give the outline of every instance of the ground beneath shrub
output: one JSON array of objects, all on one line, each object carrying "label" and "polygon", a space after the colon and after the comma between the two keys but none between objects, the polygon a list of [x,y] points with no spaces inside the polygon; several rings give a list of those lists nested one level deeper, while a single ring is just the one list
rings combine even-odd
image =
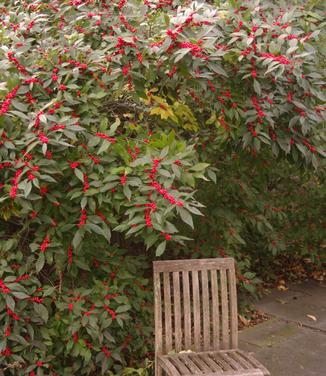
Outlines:
[{"label": "ground beneath shrub", "polygon": [[326,281],[326,263],[323,263],[320,265],[314,263],[308,258],[303,258],[299,256],[293,257],[279,256],[275,261],[272,268],[272,272],[268,272],[273,276],[271,279],[264,283],[264,289],[272,289],[277,288],[281,291],[286,291],[288,283],[293,282],[297,282],[307,280],[315,280],[321,282]]}]

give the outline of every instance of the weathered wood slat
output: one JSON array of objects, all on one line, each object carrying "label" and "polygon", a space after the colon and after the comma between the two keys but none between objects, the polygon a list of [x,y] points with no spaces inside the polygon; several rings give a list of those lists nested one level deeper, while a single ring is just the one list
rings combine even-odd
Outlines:
[{"label": "weathered wood slat", "polygon": [[[205,374],[205,376],[209,375],[215,375],[252,376],[262,376],[269,375],[268,370],[265,374],[263,369],[258,368],[254,368],[251,366],[245,369],[237,368],[237,370],[233,369],[229,364],[227,371],[224,365],[224,370],[216,363],[215,363],[213,359],[217,359],[221,362],[221,355],[223,359],[222,362],[225,364],[229,362],[229,357],[239,356],[238,352],[232,351],[222,351],[218,352],[206,352],[183,354],[177,354],[169,356],[163,356],[159,357],[160,360],[166,368],[168,372],[174,372],[173,375],[201,375]],[[243,355],[247,357],[247,354]]]},{"label": "weathered wood slat", "polygon": [[192,272],[192,282],[193,304],[193,310],[194,320],[193,324],[194,328],[194,340],[195,350],[197,351],[201,351],[201,318],[200,305],[199,286],[198,271],[196,270]]},{"label": "weathered wood slat", "polygon": [[231,351],[227,354],[234,359],[240,364],[241,364],[244,369],[247,369],[252,368],[253,365],[249,362],[242,356],[238,353],[238,351]]},{"label": "weathered wood slat", "polygon": [[219,293],[218,284],[217,271],[215,270],[210,271],[211,276],[211,280],[212,300],[212,322],[213,334],[212,332],[213,340],[213,346],[215,350],[221,349],[220,348],[220,331],[219,318],[220,314],[219,309]]},{"label": "weathered wood slat", "polygon": [[231,343],[230,347],[234,349],[238,347],[238,322],[237,303],[236,282],[234,265],[227,271],[228,277],[229,294],[230,304],[230,327],[231,339]]},{"label": "weathered wood slat", "polygon": [[191,373],[192,372],[196,374],[197,373],[202,374],[202,372],[199,367],[195,364],[189,356],[185,353],[186,354],[181,354],[179,355],[179,359],[185,364],[186,364],[189,369],[191,369]]},{"label": "weathered wood slat", "polygon": [[173,272],[173,288],[174,322],[174,332],[175,350],[178,352],[182,350],[182,338],[181,317],[181,307],[180,286],[180,273],[178,272]]},{"label": "weathered wood slat", "polygon": [[221,311],[222,319],[222,348],[224,349],[228,349],[229,347],[229,318],[228,301],[227,284],[226,271],[221,269],[220,274],[221,296],[221,307],[222,313]]},{"label": "weathered wood slat", "polygon": [[237,350],[237,353],[247,360],[247,361],[251,363],[253,367],[255,367],[260,368],[265,376],[269,376],[270,374],[268,370],[259,362],[252,356],[250,354],[246,353],[245,352],[241,350]]},{"label": "weathered wood slat", "polygon": [[189,355],[189,356],[194,363],[201,369],[203,373],[211,372],[211,369],[207,364],[199,355],[195,353],[196,354]]},{"label": "weathered wood slat", "polygon": [[155,308],[154,312],[155,318],[155,346],[156,352],[157,354],[161,354],[163,349],[162,348],[162,305],[161,290],[160,273],[154,273],[154,290]]},{"label": "weathered wood slat", "polygon": [[181,375],[177,368],[173,365],[169,359],[163,356],[162,356],[158,358],[159,365],[161,365],[164,369],[168,371],[170,375],[177,376]]},{"label": "weathered wood slat", "polygon": [[216,270],[225,269],[231,267],[233,262],[233,258],[225,258],[221,259],[204,259],[182,260],[153,261],[154,272],[162,272],[167,271],[172,272],[176,271],[211,270]]},{"label": "weathered wood slat", "polygon": [[186,364],[185,364],[180,360],[178,356],[172,356],[169,358],[173,364],[174,363],[175,367],[176,366],[181,374],[183,374],[191,372],[191,369],[188,368]]},{"label": "weathered wood slat", "polygon": [[165,341],[165,351],[166,353],[172,350],[172,327],[171,306],[171,291],[170,278],[170,274],[169,272],[165,272],[163,273],[164,295],[164,313],[165,331],[164,335]]},{"label": "weathered wood slat", "polygon": [[202,293],[202,297],[203,301],[202,305],[203,317],[203,342],[204,346],[203,347],[204,351],[207,351],[211,349],[210,338],[210,311],[209,296],[208,277],[207,270],[203,270],[202,272],[201,270]]},{"label": "weathered wood slat", "polygon": [[230,356],[228,352],[224,352],[226,353],[221,353],[220,355],[226,363],[230,365],[236,370],[242,370],[244,369],[242,365],[238,362],[234,360],[234,358]]},{"label": "weathered wood slat", "polygon": [[[256,369],[249,369],[245,371],[244,371],[240,375],[238,371],[229,371],[221,373],[222,374],[218,376],[264,376],[264,375],[260,370]],[[181,376],[201,376],[204,374],[198,373],[189,373]],[[216,372],[212,372],[210,373],[206,373],[205,376],[217,376]]]},{"label": "weathered wood slat", "polygon": [[234,370],[232,366],[229,364],[222,358],[221,353],[210,353],[209,355],[223,370],[224,371],[229,371]]},{"label": "weathered wood slat", "polygon": [[183,297],[184,319],[184,337],[185,349],[187,350],[191,349],[192,344],[191,327],[191,320],[190,299],[190,295],[189,276],[189,272],[187,271],[183,271],[182,273],[183,289]]},{"label": "weathered wood slat", "polygon": [[198,356],[205,361],[208,366],[209,366],[212,371],[223,371],[223,369],[206,353],[199,353]]}]

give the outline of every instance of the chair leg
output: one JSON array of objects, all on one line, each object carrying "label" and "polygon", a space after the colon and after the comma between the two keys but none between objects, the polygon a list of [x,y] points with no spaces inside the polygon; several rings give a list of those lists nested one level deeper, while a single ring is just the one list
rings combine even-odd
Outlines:
[{"label": "chair leg", "polygon": [[155,365],[155,376],[163,376],[163,372],[162,368],[158,363],[157,359],[156,358]]}]

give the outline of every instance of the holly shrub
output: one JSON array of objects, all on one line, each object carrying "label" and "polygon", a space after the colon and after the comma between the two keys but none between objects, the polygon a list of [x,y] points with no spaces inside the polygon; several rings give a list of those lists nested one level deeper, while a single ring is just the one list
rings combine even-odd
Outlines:
[{"label": "holly shrub", "polygon": [[[109,252],[103,247],[97,246],[102,253],[92,259],[92,269],[86,265],[79,265],[81,269],[78,281],[72,276],[61,274],[57,284],[52,284],[50,267],[37,275],[31,271],[33,267],[33,257],[27,258],[24,265],[20,265],[24,257],[20,251],[1,262],[2,288],[3,298],[0,305],[4,336],[2,343],[4,347],[3,355],[11,358],[12,369],[19,369],[28,362],[29,366],[23,371],[32,374],[74,374],[87,375],[101,368],[103,373],[116,362],[123,363],[126,356],[144,358],[151,347],[148,343],[151,331],[151,294],[148,290],[148,279],[144,278],[140,272],[146,262],[143,257],[135,258],[125,255],[125,251],[111,248]],[[129,344],[133,340],[132,353]]]},{"label": "holly shrub", "polygon": [[[156,256],[172,257],[178,245],[188,258],[191,253],[188,240],[196,235],[184,227],[193,228],[195,217],[196,230],[211,233],[223,222],[223,254],[210,246],[209,255],[233,254],[239,261],[242,272],[255,264],[244,257],[259,235],[269,259],[290,240],[274,232],[275,223],[283,218],[283,212],[256,198],[265,191],[267,174],[250,177],[252,167],[263,171],[272,163],[276,176],[279,165],[287,175],[294,172],[286,163],[323,169],[325,153],[325,103],[323,74],[325,55],[323,44],[323,14],[316,0],[306,4],[280,6],[278,2],[237,1],[210,3],[169,0],[103,0],[23,1],[7,0],[0,8],[0,204],[0,248],[2,261],[0,270],[1,366],[8,374],[51,375],[82,375],[148,373],[144,361],[153,351],[152,296],[149,281],[150,261]],[[298,200],[291,210],[300,230]],[[278,182],[271,192],[288,195]],[[319,181],[316,177],[313,194],[319,195]],[[256,276],[239,274],[240,282]],[[255,163],[261,154],[264,164]],[[287,225],[294,223],[289,215]]]}]

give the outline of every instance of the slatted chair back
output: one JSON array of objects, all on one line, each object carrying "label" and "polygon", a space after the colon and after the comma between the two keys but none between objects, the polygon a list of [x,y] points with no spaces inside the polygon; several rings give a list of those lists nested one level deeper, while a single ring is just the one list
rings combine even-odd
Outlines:
[{"label": "slatted chair back", "polygon": [[234,259],[230,258],[220,258],[218,259],[205,259],[158,261],[154,262],[155,319],[155,355],[167,354],[174,351],[191,350],[197,352],[215,350],[235,349],[238,345],[237,318],[237,303]]}]

